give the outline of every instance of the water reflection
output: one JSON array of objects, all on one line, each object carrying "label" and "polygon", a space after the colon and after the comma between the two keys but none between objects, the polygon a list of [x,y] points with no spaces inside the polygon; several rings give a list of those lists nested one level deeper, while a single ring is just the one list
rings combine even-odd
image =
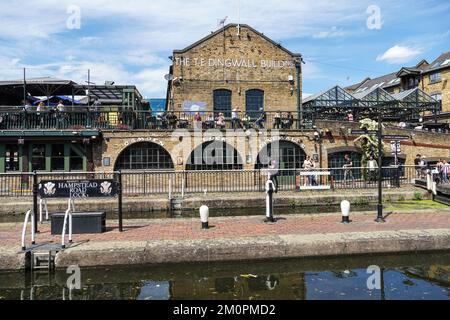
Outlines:
[{"label": "water reflection", "polygon": [[[351,257],[343,259],[309,259],[243,263],[230,263],[199,265],[184,265],[119,269],[82,269],[82,290],[70,290],[64,287],[68,274],[60,272],[50,276],[46,274],[30,274],[0,273],[0,299],[33,299],[94,300],[112,299],[123,300],[129,299],[146,300],[222,299],[226,300],[307,299],[366,299],[370,300],[397,299],[450,299],[450,253],[439,254],[373,257]],[[371,265],[379,265],[381,269],[381,290],[369,290],[367,286],[368,273],[366,268]]]}]

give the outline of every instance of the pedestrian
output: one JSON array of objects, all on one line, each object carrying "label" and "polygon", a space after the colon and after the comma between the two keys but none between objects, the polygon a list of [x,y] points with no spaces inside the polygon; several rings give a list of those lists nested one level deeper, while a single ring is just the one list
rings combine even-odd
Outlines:
[{"label": "pedestrian", "polygon": [[378,168],[378,164],[376,160],[375,160],[373,156],[370,156],[369,160],[367,163],[367,173],[369,182],[371,181],[375,181],[376,179],[376,171]]},{"label": "pedestrian", "polygon": [[428,163],[426,159],[426,156],[421,156],[421,159],[419,164],[421,176],[423,178],[425,178],[427,173],[426,170],[427,172]]},{"label": "pedestrian", "polygon": [[442,182],[445,183],[449,183],[450,165],[446,160],[443,160],[442,178],[443,178]]},{"label": "pedestrian", "polygon": [[354,117],[352,112],[349,112],[347,115],[347,119],[349,122],[353,122],[354,121]]},{"label": "pedestrian", "polygon": [[421,169],[420,165],[421,161],[421,154],[417,154],[415,159],[414,160],[414,165],[416,172],[417,178],[420,178],[421,176]]},{"label": "pedestrian", "polygon": [[[310,156],[306,156],[306,157],[303,163],[303,169],[306,171],[310,171],[314,170],[315,166],[315,164],[313,160],[312,160]],[[305,182],[305,186],[312,186],[316,184],[314,175],[307,175],[307,179]]]},{"label": "pedestrian", "polygon": [[353,185],[355,180],[354,178],[352,170],[353,166],[353,162],[349,154],[345,154],[344,159],[344,166],[343,164],[344,172],[344,184],[345,186],[347,182],[347,178],[349,177],[352,179],[352,183]]}]

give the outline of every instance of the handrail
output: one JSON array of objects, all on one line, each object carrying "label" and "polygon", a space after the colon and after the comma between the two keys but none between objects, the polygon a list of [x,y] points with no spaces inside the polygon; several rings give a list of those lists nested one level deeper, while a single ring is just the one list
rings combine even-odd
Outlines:
[{"label": "handrail", "polygon": [[35,243],[35,235],[34,216],[34,212],[32,215],[31,212],[33,210],[28,210],[26,214],[24,223],[22,231],[22,235],[21,240],[22,250],[25,251],[26,249],[25,241],[27,226],[30,215],[31,213],[31,220],[32,230],[31,235],[32,245],[36,244]]},{"label": "handrail", "polygon": [[61,242],[62,246],[62,250],[66,248],[65,243],[65,236],[67,224],[67,219],[69,219],[69,243],[72,243],[72,209],[74,209],[72,199],[69,199],[68,209],[67,209],[65,213],[63,226]]}]

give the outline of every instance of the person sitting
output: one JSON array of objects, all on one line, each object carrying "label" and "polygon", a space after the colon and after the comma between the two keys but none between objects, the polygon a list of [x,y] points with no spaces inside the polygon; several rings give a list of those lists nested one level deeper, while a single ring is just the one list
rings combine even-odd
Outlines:
[{"label": "person sitting", "polygon": [[226,124],[225,122],[225,118],[223,113],[219,113],[219,114],[216,120],[216,124],[217,128],[221,129],[221,130],[225,129]]},{"label": "person sitting", "polygon": [[246,113],[243,119],[243,126],[245,130],[248,130],[252,128],[251,122],[251,118],[249,114],[247,113]]},{"label": "person sitting", "polygon": [[260,113],[258,118],[255,123],[255,124],[258,129],[264,129],[264,124],[266,121],[266,112],[262,109],[264,108],[260,108]]},{"label": "person sitting", "polygon": [[201,131],[202,127],[202,118],[199,112],[196,112],[194,116],[194,129],[200,129]]},{"label": "person sitting", "polygon": [[188,127],[189,125],[189,120],[185,113],[182,113],[180,116],[179,120],[178,125],[179,128],[184,129]]},{"label": "person sitting", "polygon": [[294,121],[293,116],[291,112],[287,112],[283,117],[282,128],[285,129],[290,130],[292,127]]},{"label": "person sitting", "polygon": [[177,125],[178,119],[174,112],[172,110],[167,117],[169,128],[169,129],[173,130],[176,129]]},{"label": "person sitting", "polygon": [[212,114],[208,114],[208,115],[205,122],[205,128],[208,129],[213,129],[215,126],[215,120]]},{"label": "person sitting", "polygon": [[241,121],[239,115],[240,110],[239,107],[235,107],[232,111],[232,129],[238,129],[242,127]]},{"label": "person sitting", "polygon": [[280,111],[277,111],[274,116],[273,124],[273,128],[276,129],[280,129],[281,127],[281,115]]}]

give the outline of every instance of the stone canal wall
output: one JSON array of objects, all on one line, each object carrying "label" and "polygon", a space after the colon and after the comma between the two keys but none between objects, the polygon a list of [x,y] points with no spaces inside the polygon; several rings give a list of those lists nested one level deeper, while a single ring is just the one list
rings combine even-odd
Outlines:
[{"label": "stone canal wall", "polygon": [[[279,208],[288,207],[296,208],[307,206],[339,205],[342,200],[348,200],[354,205],[366,205],[376,203],[377,199],[376,190],[358,190],[358,194],[351,190],[339,190],[341,191],[301,192],[293,192],[279,193],[274,197],[275,207]],[[181,201],[182,210],[196,210],[204,204],[213,209],[265,208],[265,193],[250,192],[252,193],[215,193],[188,195]],[[167,196],[159,195],[145,197],[125,197],[123,201],[123,212],[128,213],[149,213],[155,211],[170,211],[170,202]],[[90,212],[117,212],[117,199],[94,199],[92,200],[75,201],[76,210]],[[3,198],[0,207],[0,215],[21,215],[32,207],[32,199],[10,198]],[[415,199],[417,191],[423,199],[429,198],[430,194],[426,190],[409,187],[410,188],[384,190],[384,201],[389,202]],[[48,207],[50,212],[64,212],[67,208],[67,200],[48,200]]]}]

